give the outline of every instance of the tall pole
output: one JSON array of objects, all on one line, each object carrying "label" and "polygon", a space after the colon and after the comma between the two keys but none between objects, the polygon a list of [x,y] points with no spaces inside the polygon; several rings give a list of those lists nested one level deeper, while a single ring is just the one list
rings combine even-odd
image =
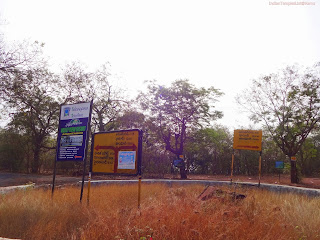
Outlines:
[{"label": "tall pole", "polygon": [[139,175],[138,188],[138,209],[140,209],[141,197],[141,175]]},{"label": "tall pole", "polygon": [[234,150],[233,148],[232,157],[231,170],[231,182],[232,184],[233,172],[234,158]]},{"label": "tall pole", "polygon": [[260,151],[259,162],[259,182],[258,186],[260,187],[261,177],[261,159],[262,151]]},{"label": "tall pole", "polygon": [[54,166],[53,178],[52,189],[52,199],[53,197],[55,185],[56,171],[56,162],[57,162],[55,159]]},{"label": "tall pole", "polygon": [[82,201],[83,194],[84,182],[85,178],[86,166],[86,156],[84,159],[83,169],[82,182],[81,188],[80,199],[80,204]]},{"label": "tall pole", "polygon": [[87,157],[88,149],[89,136],[91,132],[91,117],[92,113],[93,99],[92,99],[90,103],[90,109],[88,121],[87,127],[88,125],[88,129],[86,137],[86,141],[84,157],[83,162],[84,160],[83,169],[82,184],[81,188],[80,199],[80,204],[82,201],[83,193],[84,183],[86,168]]},{"label": "tall pole", "polygon": [[91,171],[89,171],[88,182],[88,187],[87,202],[88,207],[89,205],[90,194],[91,180]]},{"label": "tall pole", "polygon": [[[138,150],[138,174],[139,178],[138,185],[138,208],[140,211],[141,195],[141,183],[142,173],[141,166],[142,150],[142,131],[139,131]],[[141,216],[141,211],[140,214]]]}]

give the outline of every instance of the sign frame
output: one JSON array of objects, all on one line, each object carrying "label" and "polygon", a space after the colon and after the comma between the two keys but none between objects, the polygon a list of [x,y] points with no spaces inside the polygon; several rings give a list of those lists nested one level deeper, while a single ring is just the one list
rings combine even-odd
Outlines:
[{"label": "sign frame", "polygon": [[[56,157],[55,161],[58,162],[73,161],[77,161],[81,162],[85,161],[87,153],[90,128],[91,124],[92,106],[92,101],[90,102],[81,102],[73,104],[66,104],[60,105],[59,125],[58,129],[57,142]],[[66,117],[66,114],[70,114],[69,111],[74,108],[81,112],[81,108],[85,108],[83,117],[79,112],[77,117]],[[63,110],[64,110],[69,113],[64,113]],[[64,151],[60,148],[65,148]]]},{"label": "sign frame", "polygon": [[262,151],[262,130],[234,130],[233,149],[245,150]]},{"label": "sign frame", "polygon": [[[103,132],[99,132],[92,134],[91,154],[90,157],[90,172],[97,174],[113,175],[120,176],[134,176],[141,175],[142,151],[142,138],[143,132],[138,129],[129,129],[127,130],[122,130]],[[96,136],[103,135],[107,138],[109,136],[116,135],[119,133],[123,133],[125,136],[125,133],[129,133],[132,132],[136,132],[138,139],[137,146],[133,145],[134,146],[124,146],[120,147],[110,146],[109,145],[105,146],[99,146],[99,142],[96,146],[97,141]],[[114,171],[113,172],[107,171],[96,171],[93,166],[95,153],[99,150],[99,148],[113,151],[115,156],[114,157],[113,167]],[[136,154],[135,158],[136,168],[134,169],[129,168],[125,169],[118,168],[118,164],[120,160],[119,157],[119,153],[121,152],[123,156],[125,153],[128,153],[127,157],[127,161],[132,158],[132,152],[136,150]],[[127,165],[128,167],[133,165]],[[132,147],[135,148],[136,149],[132,149]]]}]

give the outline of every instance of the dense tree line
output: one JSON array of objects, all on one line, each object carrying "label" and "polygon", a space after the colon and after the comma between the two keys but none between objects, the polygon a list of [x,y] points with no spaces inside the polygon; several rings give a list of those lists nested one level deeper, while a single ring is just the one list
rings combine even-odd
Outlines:
[{"label": "dense tree line", "polygon": [[[175,80],[170,86],[162,85],[155,81],[146,82],[147,91],[139,93],[137,99],[128,99],[121,95],[121,91],[113,86],[108,63],[93,71],[89,71],[82,63],[67,63],[59,73],[55,73],[50,70],[41,50],[43,46],[39,43],[29,44],[23,43],[8,48],[1,35],[0,42],[0,94],[2,110],[1,119],[7,123],[0,131],[0,169],[12,171],[35,172],[51,171],[55,157],[56,132],[58,127],[59,105],[93,100],[92,132],[138,128],[143,130],[143,173],[151,175],[161,176],[179,171],[181,178],[186,178],[188,174],[230,174],[233,134],[228,128],[215,124],[215,120],[222,117],[223,113],[214,106],[223,93],[214,87],[204,88],[193,85],[186,79]],[[295,67],[289,67],[277,73],[264,76],[253,81],[252,87],[238,97],[238,102],[251,112],[253,121],[262,121],[263,129],[263,145],[262,174],[276,173],[275,161],[283,161],[287,164],[285,171],[291,171],[292,181],[297,182],[300,175],[316,175],[320,173],[320,134],[318,126],[320,101],[319,86],[319,64],[305,70]],[[235,150],[234,174],[256,175],[258,171],[258,163],[259,153],[250,151]],[[61,168],[73,172],[81,171],[81,166],[77,163],[59,163]],[[172,162],[182,156],[184,164],[177,167]],[[298,157],[296,162],[289,161],[292,156]]]}]

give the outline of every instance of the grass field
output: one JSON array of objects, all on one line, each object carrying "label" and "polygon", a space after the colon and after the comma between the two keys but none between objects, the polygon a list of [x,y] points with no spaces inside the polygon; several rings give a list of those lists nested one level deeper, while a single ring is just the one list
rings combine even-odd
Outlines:
[{"label": "grass field", "polygon": [[[151,239],[183,239],[320,239],[320,198],[311,199],[303,196],[288,194],[279,194],[258,190],[235,189],[247,195],[246,199],[235,201],[227,195],[223,195],[204,201],[198,199],[199,194],[203,191],[204,186],[174,187],[170,188],[163,185],[148,185],[142,184],[141,211],[137,207],[137,185],[121,186],[115,185],[91,188],[90,205],[86,205],[86,189],[83,204],[79,203],[80,188],[56,189],[53,200],[49,190],[33,190],[21,191],[11,194],[0,196],[0,237],[28,239]],[[228,191],[231,189],[221,188]]]}]

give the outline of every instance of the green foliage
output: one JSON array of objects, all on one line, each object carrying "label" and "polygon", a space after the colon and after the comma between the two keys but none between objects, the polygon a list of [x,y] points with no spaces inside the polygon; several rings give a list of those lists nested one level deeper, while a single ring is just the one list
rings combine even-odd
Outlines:
[{"label": "green foliage", "polygon": [[17,75],[13,75],[10,80],[5,83],[7,94],[3,95],[3,99],[7,104],[13,113],[11,117],[10,127],[17,129],[21,133],[29,136],[32,147],[33,155],[32,168],[32,172],[38,172],[41,166],[40,159],[41,152],[46,146],[46,141],[52,132],[56,131],[57,127],[59,110],[59,104],[53,97],[58,87],[54,87],[55,80],[53,75],[47,71],[43,70],[33,69],[28,71],[23,75],[19,74]]},{"label": "green foliage", "polygon": [[277,161],[281,161],[285,162],[289,160],[288,159],[287,157],[276,144],[268,131],[269,130],[265,128],[261,131],[263,131],[263,137],[262,144],[263,142],[262,149],[263,147],[262,162],[262,173],[277,173],[280,171],[279,170],[275,168],[275,162]]},{"label": "green foliage", "polygon": [[235,152],[234,165],[234,174],[237,175],[258,175],[259,163],[259,152],[255,151],[243,150],[238,150]]},{"label": "green foliage", "polygon": [[220,126],[216,126],[213,128],[207,128],[201,129],[194,131],[188,140],[185,148],[189,169],[190,172],[204,174],[226,174],[230,171],[232,148],[232,136],[227,129]]},{"label": "green foliage", "polygon": [[25,166],[24,166],[27,154],[26,153],[28,150],[27,146],[28,144],[28,140],[26,137],[22,136],[19,134],[9,130],[1,130],[0,135],[0,169],[5,169],[14,172],[22,170]]},{"label": "green foliage", "polygon": [[[0,93],[1,103],[9,115],[10,122],[8,126],[16,133],[27,137],[31,146],[33,158],[31,165],[33,172],[39,172],[41,165],[41,161],[40,157],[41,153],[46,146],[46,142],[51,133],[57,129],[57,123],[59,111],[59,103],[55,97],[61,87],[56,76],[47,70],[46,63],[42,58],[41,49],[38,48],[38,44],[29,50],[28,45],[22,45],[27,48],[20,47],[11,52],[1,48],[0,67]],[[23,159],[23,155],[20,157]]]},{"label": "green foliage", "polygon": [[284,167],[283,172],[285,174],[289,174],[290,172],[290,167],[291,169],[290,164],[291,163],[284,163]]},{"label": "green foliage", "polygon": [[298,165],[301,169],[301,174],[307,176],[319,176],[320,174],[320,137],[319,130],[315,132],[312,135],[307,138],[297,156],[298,158]]},{"label": "green foliage", "polygon": [[143,144],[142,167],[143,173],[153,177],[164,177],[165,173],[170,173],[170,168],[173,157],[171,153],[170,153],[165,150],[165,146],[161,139],[157,133],[157,129],[154,123],[149,120],[145,120],[144,122],[140,122],[140,124],[134,126],[140,126],[139,128],[143,130]]},{"label": "green foliage", "polygon": [[116,128],[121,129],[136,129],[134,128],[145,130],[146,126],[145,121],[145,115],[142,113],[138,112],[134,110],[127,110],[118,118],[118,122],[116,124]]}]

